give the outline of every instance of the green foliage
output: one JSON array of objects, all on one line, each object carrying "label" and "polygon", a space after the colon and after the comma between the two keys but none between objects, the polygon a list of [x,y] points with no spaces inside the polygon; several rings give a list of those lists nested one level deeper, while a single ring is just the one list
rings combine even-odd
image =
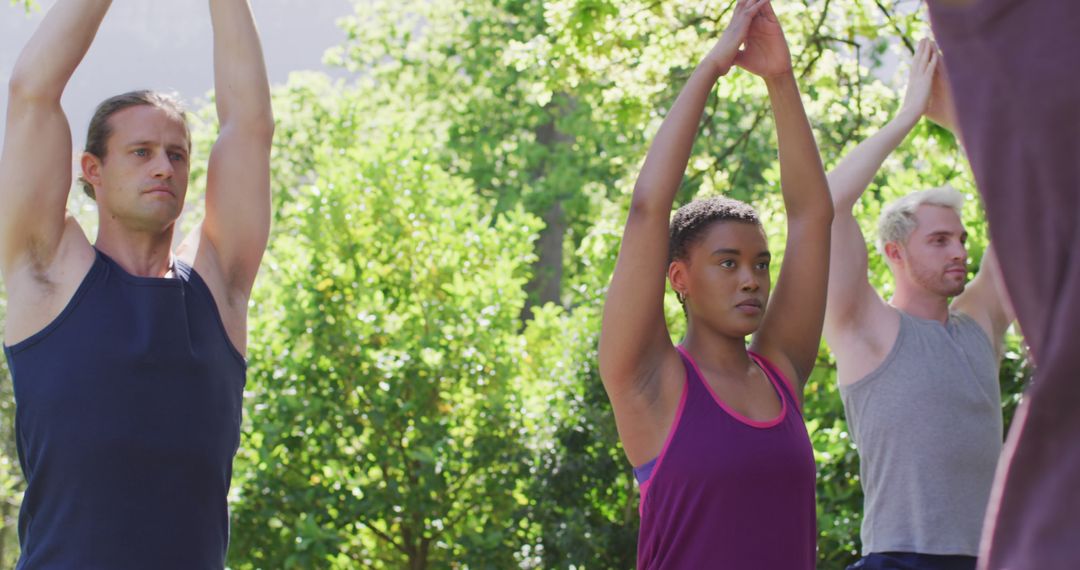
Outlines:
[{"label": "green foliage", "polygon": [[598,374],[596,347],[599,331],[599,307],[583,308],[569,315],[557,306],[550,304],[537,311],[526,332],[530,358],[527,375],[533,378],[536,394],[530,403],[539,419],[533,428],[535,458],[531,466],[532,481],[529,486],[529,519],[538,526],[536,554],[542,568],[634,568],[638,521],[636,485],[617,440],[614,421]]},{"label": "green foliage", "polygon": [[[17,530],[17,519],[25,485],[19,466],[15,444],[15,433],[14,426],[15,412],[14,393],[6,357],[0,364],[0,566],[14,567],[19,553]],[[7,298],[2,284],[0,284],[0,322],[6,322]]]},{"label": "green foliage", "polygon": [[315,143],[309,158],[311,181],[288,191],[289,201],[280,212],[253,310],[249,381],[250,414],[237,467],[233,562],[236,567],[294,568],[413,567],[439,566],[504,567],[514,564],[519,538],[520,487],[526,476],[522,402],[515,381],[523,354],[518,318],[537,220],[517,210],[494,217],[484,213],[470,183],[446,173],[432,161],[432,139],[411,132],[370,128],[339,140],[349,144]]}]

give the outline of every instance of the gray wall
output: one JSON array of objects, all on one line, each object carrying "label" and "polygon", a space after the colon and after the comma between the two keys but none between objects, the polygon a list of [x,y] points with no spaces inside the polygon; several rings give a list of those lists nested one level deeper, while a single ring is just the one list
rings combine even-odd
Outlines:
[{"label": "gray wall", "polygon": [[[109,96],[137,88],[148,88],[178,92],[189,106],[198,107],[212,87],[212,39],[207,0],[116,0],[104,21],[94,44],[66,90],[63,103],[72,127],[75,151],[82,150],[86,128],[95,105]],[[275,85],[285,82],[291,70],[325,70],[321,62],[326,49],[344,41],[345,35],[335,24],[337,19],[354,11],[351,0],[251,0],[261,35],[271,81]],[[38,0],[39,8],[29,16],[6,0],[0,0],[0,109],[7,109],[7,83],[19,52],[55,0]],[[0,140],[2,144],[5,117],[0,113]]]}]

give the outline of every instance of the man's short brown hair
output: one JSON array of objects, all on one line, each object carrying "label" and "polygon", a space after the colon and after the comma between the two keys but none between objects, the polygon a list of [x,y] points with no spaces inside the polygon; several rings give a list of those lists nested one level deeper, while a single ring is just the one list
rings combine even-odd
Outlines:
[{"label": "man's short brown hair", "polygon": [[[186,112],[178,98],[171,95],[149,90],[137,90],[110,97],[98,105],[90,122],[84,151],[95,156],[103,162],[106,157],[108,140],[113,131],[108,119],[116,113],[128,108],[145,105],[156,107],[174,115],[183,122],[188,140],[189,153],[191,145],[191,137]],[[85,193],[92,199],[96,199],[94,187],[81,175],[79,181]]]}]

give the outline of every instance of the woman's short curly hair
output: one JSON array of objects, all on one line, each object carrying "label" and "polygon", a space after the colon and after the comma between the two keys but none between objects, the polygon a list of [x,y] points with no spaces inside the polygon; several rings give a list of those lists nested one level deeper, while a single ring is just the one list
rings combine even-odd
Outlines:
[{"label": "woman's short curly hair", "polygon": [[689,248],[700,240],[707,229],[713,222],[732,221],[761,225],[757,211],[750,205],[741,201],[724,197],[711,197],[691,201],[678,209],[675,213],[670,224],[669,245],[669,262],[687,259]]}]

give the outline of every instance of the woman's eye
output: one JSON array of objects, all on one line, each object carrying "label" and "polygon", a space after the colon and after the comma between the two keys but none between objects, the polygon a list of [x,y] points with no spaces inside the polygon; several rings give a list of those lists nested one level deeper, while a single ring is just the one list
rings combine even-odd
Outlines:
[{"label": "woman's eye", "polygon": [[761,262],[757,264],[757,268],[761,270],[768,270],[769,268],[769,263],[767,262]]},{"label": "woman's eye", "polygon": [[723,260],[720,264],[721,267],[730,268],[734,268],[736,263],[732,260]]}]

